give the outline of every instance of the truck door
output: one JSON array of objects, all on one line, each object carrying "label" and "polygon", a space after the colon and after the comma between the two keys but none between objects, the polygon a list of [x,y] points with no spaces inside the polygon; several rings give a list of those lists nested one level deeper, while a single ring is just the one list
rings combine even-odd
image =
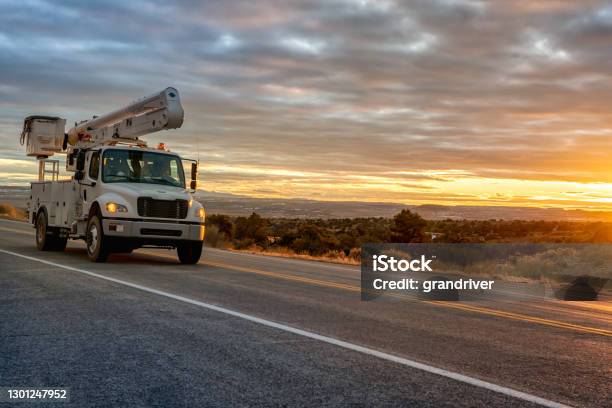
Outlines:
[{"label": "truck door", "polygon": [[100,155],[100,151],[89,151],[86,156],[85,173],[83,180],[81,182],[81,197],[83,201],[83,214],[88,214],[92,203],[94,202],[99,194],[100,189],[99,185]]}]

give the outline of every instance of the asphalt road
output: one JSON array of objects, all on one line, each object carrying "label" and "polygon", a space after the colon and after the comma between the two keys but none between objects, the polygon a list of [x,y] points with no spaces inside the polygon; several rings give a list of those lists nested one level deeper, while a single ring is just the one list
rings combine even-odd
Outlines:
[{"label": "asphalt road", "polygon": [[[81,242],[71,242],[65,253],[37,252],[31,226],[0,220],[0,387],[70,387],[71,402],[48,404],[52,406],[302,406],[354,405],[359,406],[534,406],[562,404],[587,407],[608,407],[612,405],[612,309],[611,302],[501,301],[484,303],[428,302],[400,298],[377,302],[360,302],[358,268],[206,249],[200,265],[180,266],[172,250],[140,250],[130,255],[113,255],[106,264],[89,263]],[[19,403],[14,406],[45,406],[41,403]]]}]

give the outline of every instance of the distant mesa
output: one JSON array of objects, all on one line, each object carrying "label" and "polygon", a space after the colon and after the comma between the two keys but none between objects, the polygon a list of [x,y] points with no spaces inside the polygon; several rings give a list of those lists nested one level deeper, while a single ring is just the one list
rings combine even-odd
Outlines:
[{"label": "distant mesa", "polygon": [[[493,219],[516,220],[575,221],[612,221],[612,212],[577,210],[568,210],[552,208],[504,207],[496,206],[449,206],[429,204],[423,205],[408,205],[397,203],[363,202],[355,201],[324,201],[299,198],[257,198],[220,192],[199,191],[195,197],[205,204],[208,214],[224,214],[234,216],[248,216],[254,211],[264,217],[277,218],[339,218],[380,217],[391,218],[403,209],[408,209],[419,214],[425,219],[436,220],[446,219],[489,220]],[[0,186],[0,202],[6,202],[18,207],[25,208],[29,189],[28,187]],[[602,231],[601,235],[612,235],[612,231]],[[602,242],[609,242],[603,238]]]}]

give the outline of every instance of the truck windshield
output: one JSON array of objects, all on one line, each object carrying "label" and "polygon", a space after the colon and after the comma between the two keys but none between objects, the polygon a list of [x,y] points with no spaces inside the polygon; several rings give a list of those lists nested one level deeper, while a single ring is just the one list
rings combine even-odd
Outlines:
[{"label": "truck windshield", "polygon": [[181,159],[177,156],[168,154],[144,151],[111,149],[104,152],[102,162],[102,181],[106,183],[124,182],[158,184],[185,188],[185,179]]}]

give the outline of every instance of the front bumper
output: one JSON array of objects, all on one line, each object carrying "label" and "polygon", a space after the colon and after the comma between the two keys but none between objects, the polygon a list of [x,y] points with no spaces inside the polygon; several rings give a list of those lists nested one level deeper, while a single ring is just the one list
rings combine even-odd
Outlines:
[{"label": "front bumper", "polygon": [[115,218],[111,219],[103,219],[102,222],[103,229],[106,236],[129,238],[152,239],[182,240],[203,241],[205,233],[205,228],[204,224],[189,223],[161,222],[138,220],[126,220]]}]

